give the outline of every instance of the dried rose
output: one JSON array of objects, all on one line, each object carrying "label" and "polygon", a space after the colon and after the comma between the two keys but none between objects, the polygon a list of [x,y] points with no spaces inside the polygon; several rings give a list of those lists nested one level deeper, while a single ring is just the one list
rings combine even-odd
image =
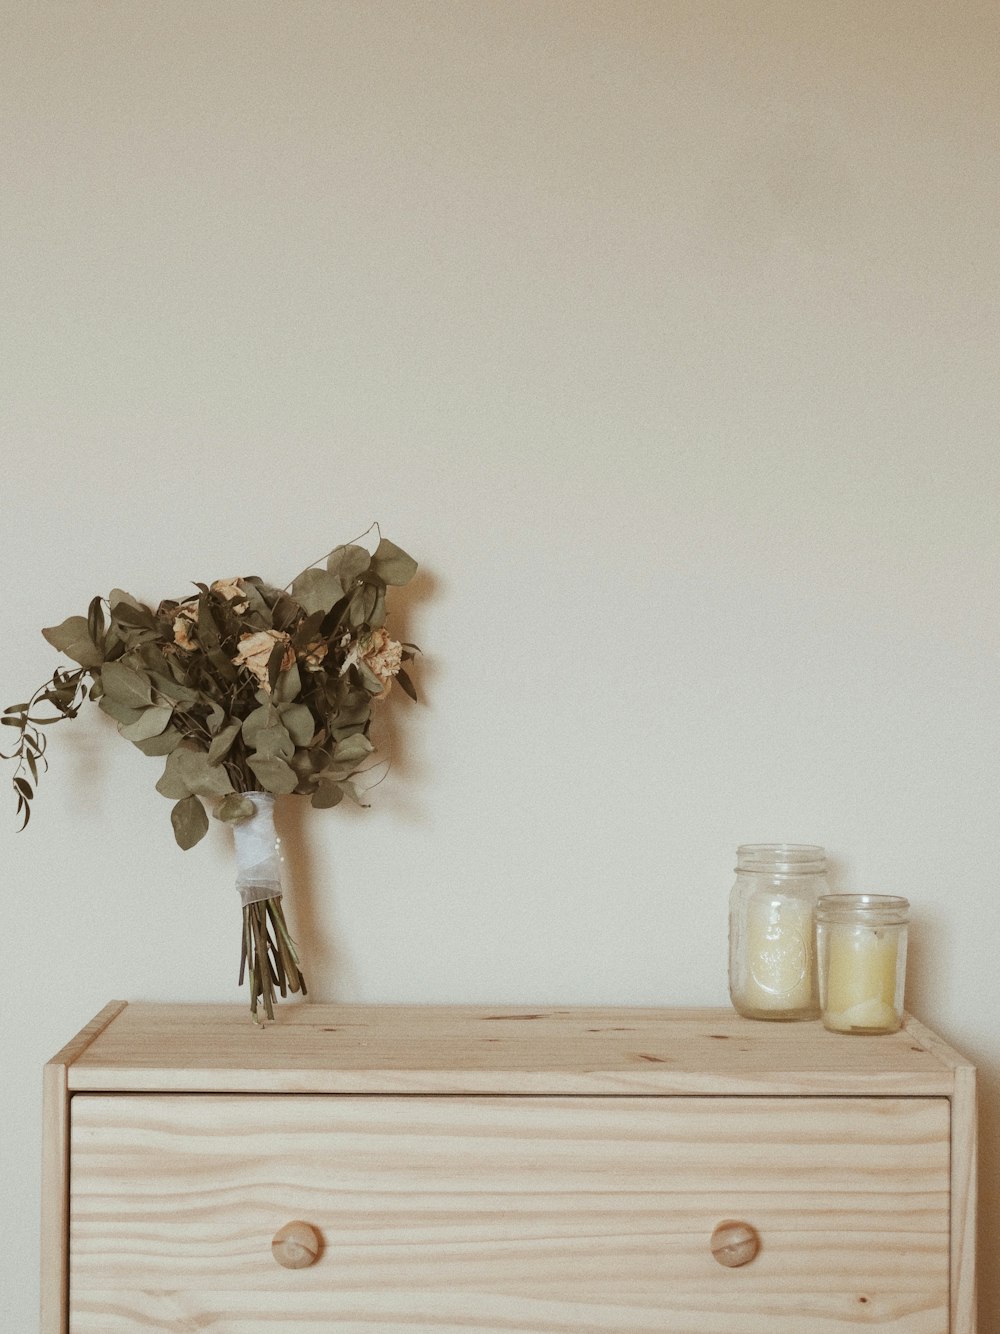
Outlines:
[{"label": "dried rose", "polygon": [[271,687],[268,677],[268,665],[272,652],[277,644],[286,645],[280,668],[285,670],[293,665],[296,657],[288,633],[271,629],[242,635],[240,639],[237,654],[232,660],[237,667],[245,667],[253,674],[264,689],[270,691]]},{"label": "dried rose", "polygon": [[403,664],[403,645],[396,639],[390,639],[384,630],[373,630],[369,635],[352,646],[340,670],[342,676],[353,663],[361,662],[381,681],[381,694],[376,696],[377,699],[385,699],[392,684],[392,679]]},{"label": "dried rose", "polygon": [[178,607],[173,623],[174,644],[186,651],[193,651],[199,647],[195,632],[198,619],[198,603],[190,602]]},{"label": "dried rose", "polygon": [[312,671],[318,671],[327,655],[329,646],[325,640],[315,640],[306,646],[301,655],[301,660],[306,669]]},{"label": "dried rose", "polygon": [[211,590],[226,599],[231,605],[231,610],[237,614],[241,614],[247,610],[249,605],[245,595],[245,586],[242,577],[231,578],[212,582]]}]

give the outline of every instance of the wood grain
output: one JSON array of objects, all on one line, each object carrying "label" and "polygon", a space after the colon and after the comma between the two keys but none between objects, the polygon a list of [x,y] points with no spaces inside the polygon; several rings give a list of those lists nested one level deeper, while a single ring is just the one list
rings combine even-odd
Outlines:
[{"label": "wood grain", "polygon": [[239,1007],[130,1005],[69,1069],[70,1089],[232,1092],[424,1093],[481,1095],[586,1094],[871,1094],[951,1095],[954,1069],[940,1054],[906,1032],[876,1037],[834,1035],[816,1023],[767,1024],[744,1019],[727,1010],[692,1010],[404,1006],[343,1006],[302,1004],[283,1007],[275,1024],[256,1028]]},{"label": "wood grain", "polygon": [[[71,1334],[122,1334],[146,1328],[177,1332],[210,1327],[214,1334],[275,1334],[279,1331],[533,1331],[537,1334],[657,1331],[661,1334],[837,1334],[874,1327],[903,1334],[945,1334],[949,1324],[949,1103],[942,1098],[405,1098],[79,1094],[73,1102],[71,1230]],[[290,1219],[306,1219],[322,1236],[323,1253],[308,1270],[281,1270],[270,1257],[271,1238]],[[745,1219],[761,1234],[761,1254],[743,1269],[723,1270],[711,1255],[712,1230],[725,1218]]]},{"label": "wood grain", "polygon": [[69,1098],[67,1083],[67,1070],[97,1037],[125,1008],[125,1002],[118,1001],[110,1003],[68,1044],[47,1063],[43,1071],[43,1105],[40,1248],[41,1254],[40,1334],[64,1334],[67,1326],[67,1279]]}]

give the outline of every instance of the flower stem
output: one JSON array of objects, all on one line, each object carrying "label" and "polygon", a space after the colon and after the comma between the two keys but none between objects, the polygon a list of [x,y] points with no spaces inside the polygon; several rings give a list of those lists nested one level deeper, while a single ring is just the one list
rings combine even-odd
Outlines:
[{"label": "flower stem", "polygon": [[239,980],[241,986],[249,969],[250,1007],[254,1022],[262,1022],[258,1006],[262,1000],[267,1019],[274,1019],[275,986],[284,998],[289,991],[307,994],[307,987],[300,968],[297,950],[288,931],[279,896],[251,903],[243,908],[243,933]]}]

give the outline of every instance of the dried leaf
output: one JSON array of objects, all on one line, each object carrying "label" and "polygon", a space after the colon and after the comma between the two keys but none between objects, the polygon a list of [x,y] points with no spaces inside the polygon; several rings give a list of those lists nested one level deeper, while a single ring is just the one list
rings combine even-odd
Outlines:
[{"label": "dried leaf", "polygon": [[368,569],[371,562],[371,556],[365,548],[355,544],[339,546],[329,557],[327,563],[328,571],[337,577],[344,591],[347,592],[354,580]]},{"label": "dried leaf", "polygon": [[164,796],[178,798],[193,795],[208,797],[225,795],[233,790],[232,784],[224,767],[220,765],[209,765],[207,752],[180,745],[169,754],[163,775],[156,785],[157,790]]},{"label": "dried leaf", "polygon": [[316,724],[310,709],[302,704],[291,704],[279,707],[279,714],[282,724],[296,747],[308,746],[316,732]]},{"label": "dried leaf", "polygon": [[120,661],[105,664],[101,674],[105,691],[114,701],[131,708],[142,708],[152,703],[152,685],[148,675]]},{"label": "dried leaf", "polygon": [[94,643],[90,636],[87,618],[82,616],[70,616],[59,625],[42,629],[42,635],[52,646],[86,668],[100,667],[104,661],[103,653]]},{"label": "dried leaf", "polygon": [[417,562],[404,551],[384,537],[380,542],[372,559],[371,567],[386,584],[398,586],[404,585],[413,577],[417,570]]},{"label": "dried leaf", "polygon": [[323,809],[332,808],[342,801],[344,793],[336,783],[328,781],[322,781],[311,796],[311,805],[316,808]]},{"label": "dried leaf", "polygon": [[208,818],[203,805],[197,796],[188,796],[175,804],[171,812],[171,821],[176,842],[184,850],[188,850],[203,838],[209,827]]},{"label": "dried leaf", "polygon": [[293,769],[282,759],[275,757],[267,757],[251,756],[248,761],[248,765],[265,790],[277,794],[287,794],[293,792],[298,783],[298,779]]},{"label": "dried leaf", "polygon": [[239,823],[252,817],[257,810],[254,804],[245,794],[235,792],[229,794],[215,807],[214,814],[217,819],[231,823]]},{"label": "dried leaf", "polygon": [[177,748],[183,739],[183,733],[177,728],[169,725],[162,733],[146,740],[134,742],[138,749],[148,756],[154,757],[167,755]]},{"label": "dried leaf", "polygon": [[373,744],[363,733],[358,732],[337,743],[334,752],[334,761],[338,765],[359,763],[374,750]]},{"label": "dried leaf", "polygon": [[418,697],[414,686],[408,674],[405,669],[400,668],[396,675],[396,679],[403,690],[412,700],[417,701]]},{"label": "dried leaf", "polygon": [[173,711],[170,706],[154,706],[143,711],[134,723],[120,727],[121,734],[127,739],[134,742],[145,741],[158,736],[163,732],[170,722]]},{"label": "dried leaf", "polygon": [[343,596],[343,590],[339,581],[332,573],[318,569],[309,569],[300,574],[292,584],[292,593],[295,599],[307,614],[319,611],[325,614]]},{"label": "dried leaf", "polygon": [[210,764],[218,764],[229,753],[236,738],[240,734],[241,724],[239,720],[235,720],[216,734],[208,750],[208,760]]}]

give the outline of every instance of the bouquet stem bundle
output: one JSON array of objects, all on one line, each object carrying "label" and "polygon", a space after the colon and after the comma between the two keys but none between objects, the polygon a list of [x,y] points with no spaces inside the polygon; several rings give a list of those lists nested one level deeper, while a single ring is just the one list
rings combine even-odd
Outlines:
[{"label": "bouquet stem bundle", "polygon": [[275,987],[284,999],[289,992],[307,994],[306,982],[300,968],[298,953],[286,926],[280,896],[245,905],[243,909],[243,940],[239,974],[239,986],[243,985],[245,974],[249,968],[250,1008],[254,1020],[260,1022],[258,1005],[262,1001],[267,1019],[274,1019]]}]

